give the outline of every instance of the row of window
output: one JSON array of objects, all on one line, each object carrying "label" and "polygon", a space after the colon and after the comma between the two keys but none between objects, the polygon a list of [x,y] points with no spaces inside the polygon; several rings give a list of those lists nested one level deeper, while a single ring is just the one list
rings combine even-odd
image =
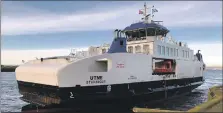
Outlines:
[{"label": "row of window", "polygon": [[[157,49],[159,50],[157,51],[159,55],[174,56],[178,57],[179,50],[175,48],[171,48],[163,46],[158,45]],[[189,58],[189,52],[185,50],[182,50],[182,57]]]},{"label": "row of window", "polygon": [[[143,53],[149,53],[149,45],[143,45]],[[142,53],[141,48],[141,46],[139,45],[137,46],[135,46],[135,53]],[[128,48],[128,52],[131,53],[133,53],[133,46],[129,46]]]},{"label": "row of window", "polygon": [[166,35],[166,31],[164,30],[156,29],[152,28],[148,28],[146,29],[142,29],[130,31],[126,31],[125,34],[128,38],[138,38],[148,36],[150,36],[163,35],[163,36]]},{"label": "row of window", "polygon": [[182,56],[182,57],[189,58],[189,52],[185,50],[182,50],[183,55]]}]

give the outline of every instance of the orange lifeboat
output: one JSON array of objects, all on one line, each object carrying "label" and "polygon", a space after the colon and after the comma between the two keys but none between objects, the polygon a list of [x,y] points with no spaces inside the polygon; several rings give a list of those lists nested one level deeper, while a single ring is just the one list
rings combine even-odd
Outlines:
[{"label": "orange lifeboat", "polygon": [[171,61],[165,61],[161,67],[159,68],[155,68],[154,72],[157,73],[167,73],[174,72],[171,70],[173,70],[171,66]]}]

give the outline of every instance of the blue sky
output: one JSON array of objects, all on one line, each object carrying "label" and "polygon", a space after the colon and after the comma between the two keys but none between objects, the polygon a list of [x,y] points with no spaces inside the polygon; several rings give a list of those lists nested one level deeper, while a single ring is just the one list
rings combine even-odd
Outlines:
[{"label": "blue sky", "polygon": [[[96,1],[91,2],[87,1],[83,2],[77,1],[4,1],[2,5],[2,18],[1,22],[2,38],[2,43],[1,48],[3,52],[2,57],[7,64],[10,61],[9,56],[9,51],[20,51],[25,50],[34,52],[34,51],[54,49],[56,52],[56,49],[83,48],[93,45],[99,45],[103,43],[110,43],[113,38],[113,30],[117,28],[119,29],[123,29],[132,23],[140,20],[141,16],[137,13],[139,9],[143,8],[144,2],[140,1],[139,2],[133,1],[106,1],[108,2]],[[219,53],[213,53],[218,59],[222,59],[220,46],[222,45],[222,10],[221,1],[201,1],[203,2],[195,1],[167,1],[165,2],[161,1],[146,2],[149,5],[153,5],[157,8],[159,12],[155,14],[155,20],[160,20],[164,21],[164,25],[170,30],[171,35],[174,39],[187,42],[190,48],[190,45],[196,49],[205,49],[205,45],[210,44],[214,45]],[[207,57],[211,57],[211,51],[205,51]],[[27,57],[22,56],[16,60],[26,59],[30,59]]]}]

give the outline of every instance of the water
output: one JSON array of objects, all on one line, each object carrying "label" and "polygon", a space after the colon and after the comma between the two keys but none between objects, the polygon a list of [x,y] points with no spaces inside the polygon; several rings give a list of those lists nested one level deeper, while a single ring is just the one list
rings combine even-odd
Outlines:
[{"label": "water", "polygon": [[[209,88],[215,86],[222,85],[222,70],[206,70],[206,72],[204,74],[205,79],[205,83],[203,84],[199,87],[194,90],[193,93],[186,95],[174,98],[175,99],[170,99],[170,100],[159,103],[153,104],[145,102],[146,103],[141,103],[137,106],[139,107],[143,107],[158,108],[163,109],[182,110],[187,110],[207,100],[207,96],[208,90]],[[21,96],[18,91],[17,84],[14,72],[2,72],[0,77],[1,83],[1,111],[6,112],[20,112],[23,106],[27,105],[29,104],[19,99]]]}]

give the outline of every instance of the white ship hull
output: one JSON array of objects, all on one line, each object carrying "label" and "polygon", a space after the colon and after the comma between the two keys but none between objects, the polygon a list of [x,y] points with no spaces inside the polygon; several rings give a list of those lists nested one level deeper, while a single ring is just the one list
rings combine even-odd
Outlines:
[{"label": "white ship hull", "polygon": [[[176,60],[176,69],[175,73],[159,75],[153,74],[153,68],[152,70],[153,62],[152,63],[153,57],[150,55],[141,54],[121,53],[116,53],[110,54],[106,53],[101,55],[91,57],[74,62],[70,63],[66,62],[62,59],[52,60],[52,59],[40,61],[35,61],[25,64],[21,66],[16,69],[16,75],[19,86],[20,92],[24,95],[23,99],[31,103],[38,104],[46,105],[51,104],[60,104],[68,102],[68,103],[83,99],[90,100],[107,98],[108,99],[124,97],[128,97],[125,95],[133,96],[156,93],[160,95],[157,99],[164,98],[167,91],[167,97],[175,95],[176,92],[186,92],[191,90],[197,87],[203,83],[203,75],[202,77],[203,69],[203,64],[198,61],[194,61]],[[31,100],[35,94],[42,98],[51,98],[51,101],[44,99]],[[29,71],[24,71],[28,69]],[[156,99],[152,97],[151,99]],[[50,92],[49,94],[46,92]]]}]

